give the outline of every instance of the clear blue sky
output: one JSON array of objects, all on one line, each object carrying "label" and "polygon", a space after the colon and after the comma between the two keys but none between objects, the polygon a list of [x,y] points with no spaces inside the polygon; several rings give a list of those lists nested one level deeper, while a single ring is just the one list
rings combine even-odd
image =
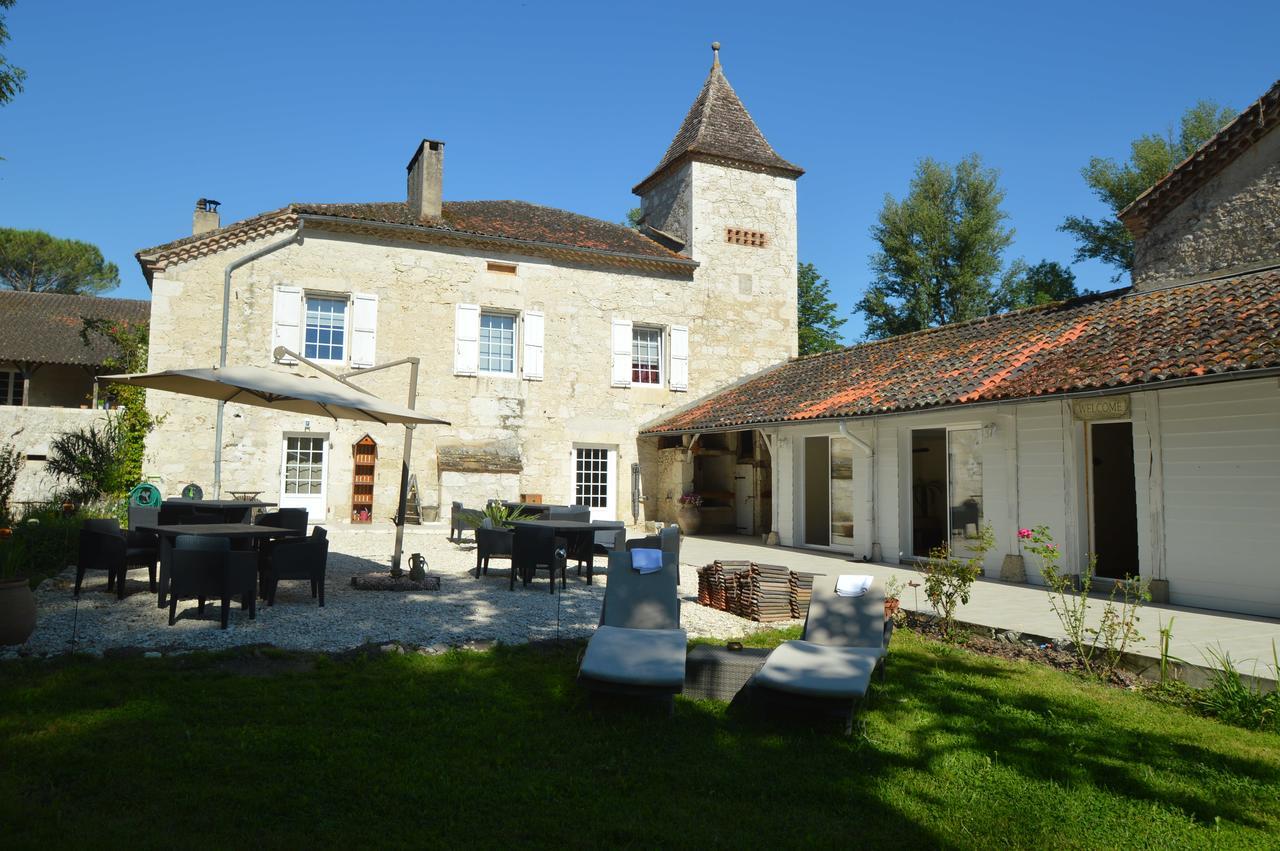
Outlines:
[{"label": "clear blue sky", "polygon": [[[445,197],[451,200],[516,198],[618,221],[636,201],[628,190],[656,165],[707,74],[711,40],[719,40],[728,77],[779,154],[807,168],[799,184],[800,254],[829,278],[843,313],[848,314],[869,279],[870,229],[885,194],[903,195],[918,157],[954,160],[974,150],[1000,171],[1016,239],[1009,258],[1071,260],[1073,242],[1055,229],[1068,213],[1102,214],[1078,173],[1091,155],[1124,156],[1132,137],[1168,127],[1191,103],[1206,97],[1242,109],[1279,77],[1280,3],[1075,3],[1071,4],[811,3],[393,2],[151,2],[79,3],[20,0],[10,12],[9,59],[30,72],[26,91],[0,113],[0,226],[35,228],[96,243],[121,269],[120,297],[148,297],[134,251],[189,234],[192,203],[201,195],[220,199],[224,223],[289,203],[400,199],[413,146],[424,135],[447,141]],[[1083,287],[1109,289],[1109,269],[1082,263],[1074,268]],[[854,317],[845,329],[857,337],[862,323]]]}]

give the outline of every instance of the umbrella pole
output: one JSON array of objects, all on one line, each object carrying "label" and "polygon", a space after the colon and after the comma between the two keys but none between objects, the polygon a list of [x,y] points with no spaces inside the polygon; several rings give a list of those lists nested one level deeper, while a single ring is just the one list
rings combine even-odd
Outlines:
[{"label": "umbrella pole", "polygon": [[[396,526],[395,541],[390,574],[394,577],[402,575],[401,563],[403,547],[403,539],[407,502],[407,497],[413,439],[415,426],[411,424],[406,424],[397,512],[395,516]],[[409,359],[410,373],[408,407],[415,410],[419,364],[417,357]]]}]

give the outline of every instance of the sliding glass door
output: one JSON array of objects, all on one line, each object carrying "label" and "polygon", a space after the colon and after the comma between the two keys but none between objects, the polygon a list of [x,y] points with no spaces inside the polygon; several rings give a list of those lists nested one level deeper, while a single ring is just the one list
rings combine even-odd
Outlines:
[{"label": "sliding glass door", "polygon": [[926,557],[933,550],[947,544],[956,555],[968,554],[968,542],[976,539],[983,521],[983,473],[980,426],[913,430],[911,443],[912,461],[912,551],[915,556]]},{"label": "sliding glass door", "polygon": [[854,486],[853,471],[854,447],[850,441],[842,437],[819,436],[804,438],[804,512],[805,544],[817,546],[852,547],[854,542]]}]

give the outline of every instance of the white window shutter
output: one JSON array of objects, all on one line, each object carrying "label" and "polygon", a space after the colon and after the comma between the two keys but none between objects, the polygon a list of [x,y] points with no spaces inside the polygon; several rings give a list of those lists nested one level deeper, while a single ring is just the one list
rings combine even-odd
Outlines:
[{"label": "white window shutter", "polygon": [[611,384],[615,387],[627,387],[631,386],[632,362],[632,321],[623,319],[612,319],[612,359]]},{"label": "white window shutter", "polygon": [[479,341],[478,343],[481,310],[479,305],[465,304],[457,304],[455,311],[455,374],[473,376],[478,374],[479,358]]},{"label": "white window shutter", "polygon": [[539,311],[527,311],[524,314],[523,375],[526,380],[544,380],[544,314]]},{"label": "white window shutter", "polygon": [[670,389],[677,391],[687,391],[689,380],[688,364],[689,350],[689,332],[687,326],[672,326],[670,330]]},{"label": "white window shutter", "polygon": [[376,338],[378,299],[377,294],[355,293],[353,297],[351,335],[350,363],[353,368],[365,368],[374,366],[376,357]]},{"label": "white window shutter", "polygon": [[[301,287],[279,284],[274,287],[273,328],[271,347],[272,353],[277,346],[283,346],[295,352],[301,352],[301,327],[303,312],[303,299]],[[294,359],[286,356],[278,362],[284,363],[296,363]]]}]

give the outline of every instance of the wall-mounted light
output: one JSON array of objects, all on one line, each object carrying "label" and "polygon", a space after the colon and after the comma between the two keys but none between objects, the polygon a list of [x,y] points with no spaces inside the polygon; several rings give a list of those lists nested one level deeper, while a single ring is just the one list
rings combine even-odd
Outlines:
[{"label": "wall-mounted light", "polygon": [[303,427],[305,431],[311,431],[311,423],[310,419],[304,419]]},{"label": "wall-mounted light", "polygon": [[983,425],[983,434],[985,438],[994,438],[998,432],[998,425],[993,422]]}]

